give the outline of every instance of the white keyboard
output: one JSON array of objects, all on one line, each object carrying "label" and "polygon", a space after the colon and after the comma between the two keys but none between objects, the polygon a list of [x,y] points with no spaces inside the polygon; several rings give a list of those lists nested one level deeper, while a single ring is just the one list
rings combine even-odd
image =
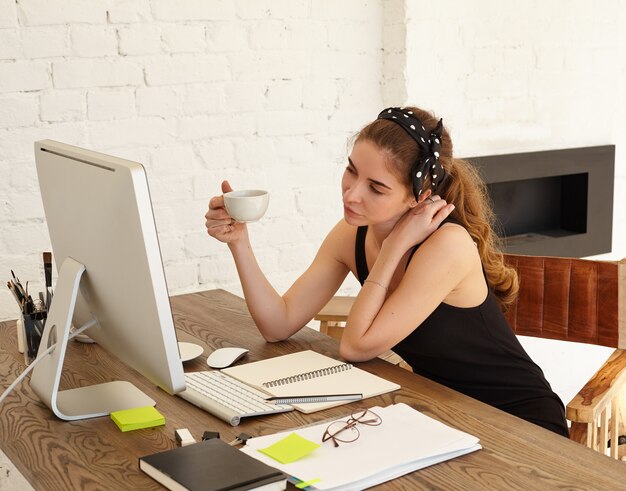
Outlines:
[{"label": "white keyboard", "polygon": [[177,395],[234,426],[238,425],[242,417],[256,416],[290,411],[294,408],[290,405],[269,404],[264,400],[268,395],[216,370],[210,371],[191,372],[185,374],[186,384],[186,390],[177,394]]}]

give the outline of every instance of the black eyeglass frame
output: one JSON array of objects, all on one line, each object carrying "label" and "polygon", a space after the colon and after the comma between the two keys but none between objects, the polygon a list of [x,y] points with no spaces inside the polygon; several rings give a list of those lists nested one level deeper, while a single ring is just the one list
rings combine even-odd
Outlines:
[{"label": "black eyeglass frame", "polygon": [[[335,447],[339,447],[339,442],[344,443],[351,443],[357,440],[360,436],[360,432],[358,429],[357,424],[361,424],[369,426],[378,426],[382,424],[382,419],[379,415],[368,409],[363,410],[358,410],[352,413],[350,417],[345,422],[341,420],[334,421],[328,425],[322,437],[322,443],[331,439]],[[347,430],[352,430],[356,435],[354,439],[338,438],[337,435],[346,431]],[[339,426],[331,432],[331,428],[341,422],[345,423],[341,426]],[[369,416],[368,420],[365,418]]]}]

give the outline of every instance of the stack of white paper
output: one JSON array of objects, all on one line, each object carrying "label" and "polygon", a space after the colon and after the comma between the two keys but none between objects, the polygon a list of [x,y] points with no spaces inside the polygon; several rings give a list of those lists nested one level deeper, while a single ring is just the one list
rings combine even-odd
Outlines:
[{"label": "stack of white paper", "polygon": [[[322,490],[361,490],[431,465],[480,449],[478,438],[448,426],[421,413],[402,403],[384,407],[374,407],[370,409],[382,418],[382,424],[378,426],[358,425],[360,436],[356,441],[335,447],[332,441],[322,442],[322,436],[329,423],[327,422],[317,425],[261,437],[248,439],[244,452],[282,471],[292,477],[293,483],[313,481],[312,488]],[[307,456],[293,463],[282,464],[257,451],[278,441],[291,433],[295,433],[322,446]]]}]

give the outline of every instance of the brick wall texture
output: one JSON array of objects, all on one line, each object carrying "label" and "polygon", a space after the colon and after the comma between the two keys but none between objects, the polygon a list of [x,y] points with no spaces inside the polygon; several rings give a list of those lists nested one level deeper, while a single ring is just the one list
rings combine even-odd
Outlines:
[{"label": "brick wall texture", "polygon": [[[309,264],[327,231],[342,215],[339,183],[351,136],[385,105],[418,104],[441,113],[456,139],[457,155],[473,155],[615,143],[617,148],[614,254],[626,257],[626,231],[620,223],[626,182],[623,143],[626,139],[625,40],[626,3],[606,0],[601,8],[582,0],[510,2],[447,0],[440,2],[377,0],[0,0],[0,278],[9,279],[11,268],[36,291],[42,284],[41,252],[50,248],[34,165],[33,141],[48,138],[136,160],[146,165],[170,294],[220,287],[240,294],[235,268],[226,247],[206,236],[203,217],[210,197],[220,192],[220,180],[229,179],[234,188],[266,188],[272,193],[267,217],[249,228],[259,261],[278,291],[284,291]],[[18,310],[7,288],[0,289],[0,319],[17,318]],[[349,278],[341,291],[354,293],[356,282]]]}]

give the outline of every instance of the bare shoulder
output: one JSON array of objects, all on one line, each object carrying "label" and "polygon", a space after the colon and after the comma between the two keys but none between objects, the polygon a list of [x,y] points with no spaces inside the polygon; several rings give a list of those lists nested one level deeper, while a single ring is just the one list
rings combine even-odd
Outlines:
[{"label": "bare shoulder", "polygon": [[468,247],[471,251],[476,245],[466,228],[459,224],[449,222],[444,224],[429,237],[427,241],[432,240],[436,241],[439,246],[446,247],[464,248]]},{"label": "bare shoulder", "polygon": [[346,240],[350,240],[354,243],[355,240],[357,227],[347,224],[344,219],[339,220],[327,235],[324,242],[341,242]]},{"label": "bare shoulder", "polygon": [[[417,250],[410,262],[403,280],[406,285],[403,291],[423,291],[423,297],[429,295],[436,300],[436,304],[443,302],[455,306],[464,308],[478,306],[484,301],[487,291],[487,286],[485,282],[480,255],[477,247],[468,231],[460,225],[447,223],[434,232]],[[423,290],[424,278],[437,278],[437,281],[428,283],[428,292]]]},{"label": "bare shoulder", "polygon": [[469,233],[463,226],[452,223],[446,223],[428,237],[416,252],[415,256],[421,258],[426,261],[435,260],[438,265],[447,265],[451,268],[459,268],[459,272],[470,269],[476,263],[480,263],[480,257],[476,245]]},{"label": "bare shoulder", "polygon": [[356,238],[357,227],[350,225],[342,219],[329,231],[319,251],[325,253],[331,255],[343,263],[347,264],[354,255],[354,250]]}]

